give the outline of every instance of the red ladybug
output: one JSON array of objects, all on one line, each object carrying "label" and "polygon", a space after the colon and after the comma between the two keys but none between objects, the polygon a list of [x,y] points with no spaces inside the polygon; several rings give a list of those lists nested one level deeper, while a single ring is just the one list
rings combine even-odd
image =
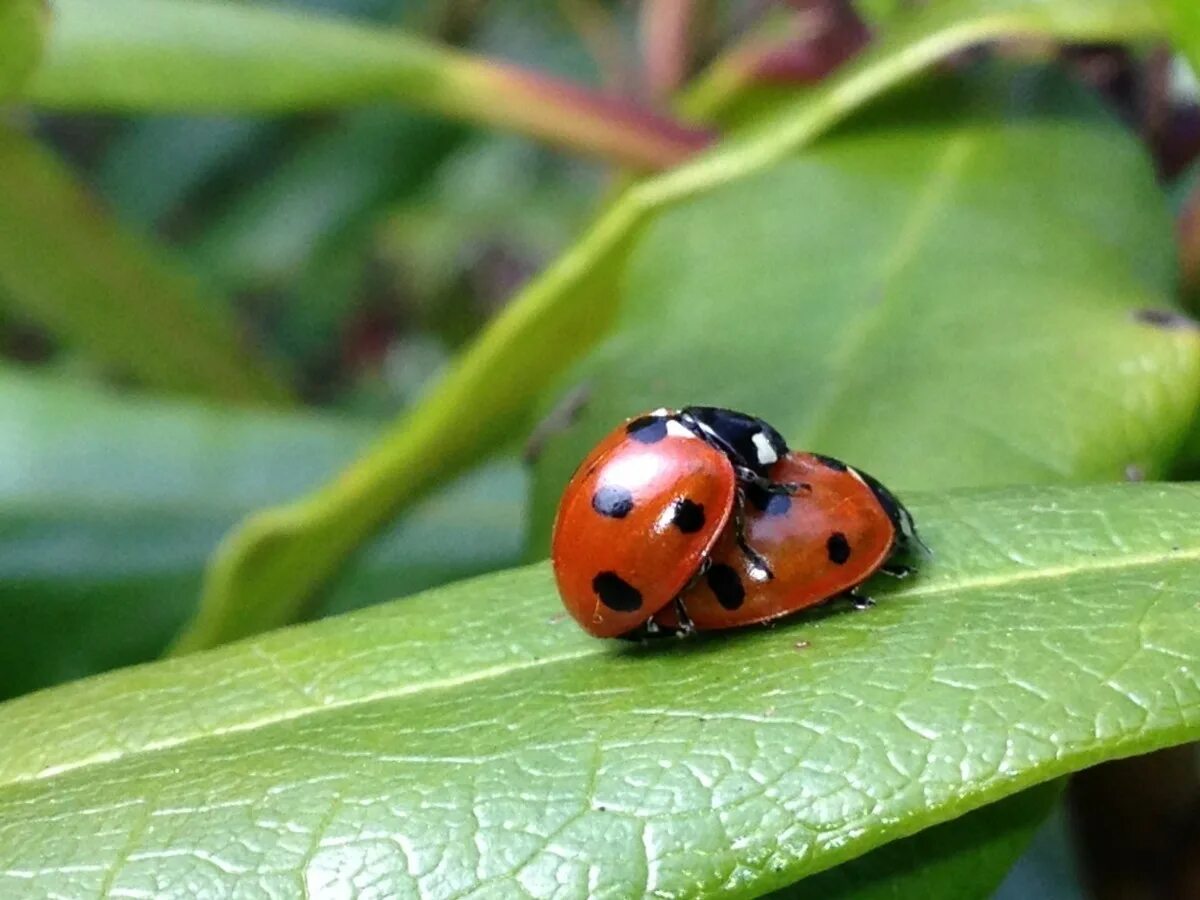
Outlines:
[{"label": "red ladybug", "polygon": [[666,630],[715,630],[768,621],[846,594],[860,605],[869,605],[869,599],[857,596],[853,590],[879,570],[901,578],[911,570],[894,562],[895,557],[909,552],[920,543],[911,515],[885,487],[869,475],[829,457],[805,453],[789,453],[769,470],[770,479],[806,484],[806,490],[798,496],[749,494],[743,539],[768,561],[772,577],[763,579],[755,562],[747,558],[734,534],[726,532],[710,552],[710,562],[699,579],[655,616],[652,623]]},{"label": "red ladybug", "polygon": [[732,627],[772,619],[850,591],[880,569],[901,575],[905,567],[888,567],[889,560],[919,541],[908,512],[882,485],[867,475],[828,457],[790,452],[779,432],[760,419],[716,407],[687,407],[680,410],[661,409],[628,421],[605,438],[580,465],[565,491],[554,526],[552,553],[556,581],[567,609],[586,631],[602,638]]},{"label": "red ladybug", "polygon": [[[604,439],[581,464],[566,488],[555,522],[552,546],[554,571],[566,608],[587,631],[599,637],[621,636],[648,627],[651,617],[678,596],[707,564],[709,553],[731,523],[735,534],[741,533],[741,505],[745,489],[752,487],[766,497],[796,489],[792,486],[772,483],[764,473],[789,451],[780,434],[763,421],[733,411],[710,407],[689,407],[679,410],[661,409],[625,422]],[[769,577],[765,563],[748,546],[743,548],[752,570]]]}]

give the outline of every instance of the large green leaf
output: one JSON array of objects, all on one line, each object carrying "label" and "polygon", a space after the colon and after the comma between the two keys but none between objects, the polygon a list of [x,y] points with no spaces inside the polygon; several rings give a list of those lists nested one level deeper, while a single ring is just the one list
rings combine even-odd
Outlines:
[{"label": "large green leaf", "polygon": [[1121,39],[1154,31],[1155,20],[1143,3],[1117,0],[1044,3],[1033,0],[959,0],[931,5],[848,68],[803,99],[787,106],[753,133],[664,176],[638,183],[617,200],[573,249],[567,252],[512,302],[413,413],[337,479],[299,503],[268,510],[246,521],[223,547],[205,593],[203,619],[182,643],[183,650],[209,646],[293,621],[305,598],[336,570],[348,554],[384,522],[433,485],[472,465],[526,428],[538,394],[570,363],[605,335],[622,294],[620,282],[627,256],[642,229],[661,210],[765,171],[785,161],[865,103],[954,51],[989,38],[1020,35],[1085,39]]},{"label": "large green leaf", "polygon": [[934,554],[915,580],[878,586],[878,606],[863,614],[842,607],[768,628],[642,646],[589,638],[561,613],[547,564],[486,577],[389,606],[55,689],[0,706],[0,893],[83,896],[148,891],[158,896],[364,891],[403,896],[750,896],[774,889],[1083,766],[1200,737],[1200,487],[1143,484],[1082,488],[1019,488],[908,498]]},{"label": "large green leaf", "polygon": [[4,98],[17,90],[33,70],[41,51],[44,30],[48,16],[45,6],[38,0],[0,0],[0,98]]},{"label": "large green leaf", "polygon": [[[204,565],[227,527],[252,509],[297,495],[345,463],[369,440],[375,428],[326,416],[248,413],[184,404],[121,398],[91,389],[0,372],[0,636],[0,698],[157,656],[195,609]],[[349,567],[313,611],[320,614],[361,606],[511,563],[520,555],[524,479],[514,462],[488,467],[426,499]]]},{"label": "large green leaf", "polygon": [[[590,400],[575,426],[550,442],[539,471],[534,553],[541,556],[561,487],[587,450],[613,423],[641,410],[700,401],[754,411],[771,421],[793,444],[852,460],[894,485],[913,488],[1121,479],[1130,469],[1155,478],[1170,464],[1200,399],[1200,332],[1175,325],[1179,316],[1146,316],[1174,310],[1171,221],[1147,159],[1133,138],[1054,80],[1032,75],[995,83],[1002,95],[988,102],[983,86],[951,102],[955,82],[937,82],[905,104],[889,104],[800,158],[682,205],[657,219],[631,257],[614,338],[568,378],[568,385],[586,384]],[[742,239],[731,249],[730,221]]]},{"label": "large green leaf", "polygon": [[0,300],[10,302],[72,347],[121,372],[132,374],[148,384],[204,395],[260,403],[281,403],[289,392],[240,340],[237,324],[222,298],[207,295],[188,272],[138,235],[126,232],[99,206],[63,164],[31,138],[0,123]]}]

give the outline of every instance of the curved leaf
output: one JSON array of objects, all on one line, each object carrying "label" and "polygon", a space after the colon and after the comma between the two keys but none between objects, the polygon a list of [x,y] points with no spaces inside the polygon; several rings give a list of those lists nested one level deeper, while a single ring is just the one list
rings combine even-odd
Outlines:
[{"label": "curved leaf", "polygon": [[380,895],[580,897],[602,895],[750,896],[774,889],[1039,783],[1107,758],[1142,752],[1200,737],[1200,487],[1180,485],[1122,485],[1090,488],[1027,488],[908,498],[935,555],[915,580],[878,586],[879,605],[865,614],[837,608],[769,628],[643,646],[590,639],[562,615],[547,564],[470,581],[385,607],[43,692],[0,708],[0,893],[94,895],[101,893],[230,894],[249,887],[273,893],[377,891]]},{"label": "curved leaf", "polygon": [[[616,422],[643,409],[702,402],[751,411],[769,420],[796,446],[848,459],[898,488],[1120,480],[1130,470],[1155,478],[1172,462],[1200,399],[1200,333],[1175,311],[1171,226],[1166,204],[1137,142],[1057,80],[1026,76],[955,95],[956,82],[938,81],[906,104],[889,104],[800,158],[681,205],[656,220],[631,257],[614,338],[566,381],[587,386],[590,401],[574,427],[549,443],[538,470],[533,552],[541,556],[562,486],[586,451]],[[742,238],[731,253],[729,222]]]},{"label": "curved leaf", "polygon": [[67,344],[101,362],[153,385],[197,394],[258,403],[286,403],[289,393],[267,365],[256,359],[240,341],[237,326],[222,299],[206,295],[195,278],[141,238],[122,230],[77,182],[68,168],[32,139],[0,123],[0,300],[12,303]]},{"label": "curved leaf", "polygon": [[[526,429],[537,394],[607,331],[621,293],[619,281],[628,255],[644,225],[660,210],[771,168],[790,157],[868,101],[949,54],[986,39],[1022,35],[1075,39],[1121,39],[1153,31],[1154,18],[1141,2],[1084,0],[1049,5],[1035,0],[961,0],[934,5],[814,92],[782,110],[753,133],[669,174],[637,184],[624,194],[577,244],[512,302],[421,405],[342,475],[301,502],[263,512],[246,521],[228,538],[212,569],[200,620],[180,645],[181,650],[203,648],[292,621],[308,595],[336,571],[348,554],[388,519],[436,483],[479,462],[480,457]],[[471,428],[462,427],[465,410],[470,410]]]},{"label": "curved leaf", "polygon": [[0,98],[4,98],[17,91],[34,68],[41,53],[43,38],[48,14],[42,0],[0,0]]}]

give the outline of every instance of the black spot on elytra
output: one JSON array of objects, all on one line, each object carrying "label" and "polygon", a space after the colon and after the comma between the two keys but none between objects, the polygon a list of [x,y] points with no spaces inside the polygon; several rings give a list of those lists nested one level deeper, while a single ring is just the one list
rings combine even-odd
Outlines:
[{"label": "black spot on elytra", "polygon": [[846,464],[837,459],[819,454],[812,454],[813,458],[817,460],[825,466],[830,469],[841,472],[845,472],[848,468]]},{"label": "black spot on elytra", "polygon": [[614,572],[604,571],[593,578],[592,585],[594,591],[603,604],[616,611],[623,612],[632,612],[640,608],[642,604],[642,596],[640,592]]},{"label": "black spot on elytra", "polygon": [[659,416],[644,416],[631,421],[626,427],[627,434],[639,443],[650,444],[656,443],[667,436],[667,418]]},{"label": "black spot on elytra", "polygon": [[737,572],[731,567],[724,564],[718,563],[712,565],[705,574],[706,581],[720,605],[725,609],[730,611],[738,609],[744,601],[745,591]]},{"label": "black spot on elytra", "polygon": [[633,509],[634,503],[631,492],[625,488],[617,485],[604,485],[592,497],[592,507],[598,513],[606,517],[620,519],[625,517]]},{"label": "black spot on elytra", "polygon": [[831,562],[837,565],[841,565],[847,562],[851,553],[851,549],[848,541],[845,535],[840,532],[834,532],[827,540],[826,544],[828,557]]},{"label": "black spot on elytra", "polygon": [[693,534],[702,529],[705,523],[704,506],[686,498],[675,501],[673,512],[672,524],[684,534]]}]

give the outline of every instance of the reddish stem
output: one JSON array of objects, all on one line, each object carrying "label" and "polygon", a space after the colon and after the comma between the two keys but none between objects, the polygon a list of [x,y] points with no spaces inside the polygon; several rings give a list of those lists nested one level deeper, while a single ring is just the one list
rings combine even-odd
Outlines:
[{"label": "reddish stem", "polygon": [[865,23],[845,0],[812,0],[812,2],[790,4],[802,9],[806,15],[815,17],[815,27],[806,28],[805,37],[791,40],[783,46],[765,50],[755,58],[748,61],[750,79],[770,83],[804,84],[819,81],[859,52],[870,41],[870,33]]},{"label": "reddish stem", "polygon": [[716,136],[708,130],[690,127],[625,100],[605,96],[579,86],[510,65],[489,65],[478,74],[489,83],[488,97],[506,97],[511,102],[482,104],[477,111],[496,124],[506,125],[552,142],[639,170],[658,170],[675,166],[711,144]]},{"label": "reddish stem", "polygon": [[664,103],[676,92],[686,79],[691,60],[691,40],[696,10],[696,0],[643,0],[639,26],[642,50],[644,84],[648,94],[655,102]]}]

